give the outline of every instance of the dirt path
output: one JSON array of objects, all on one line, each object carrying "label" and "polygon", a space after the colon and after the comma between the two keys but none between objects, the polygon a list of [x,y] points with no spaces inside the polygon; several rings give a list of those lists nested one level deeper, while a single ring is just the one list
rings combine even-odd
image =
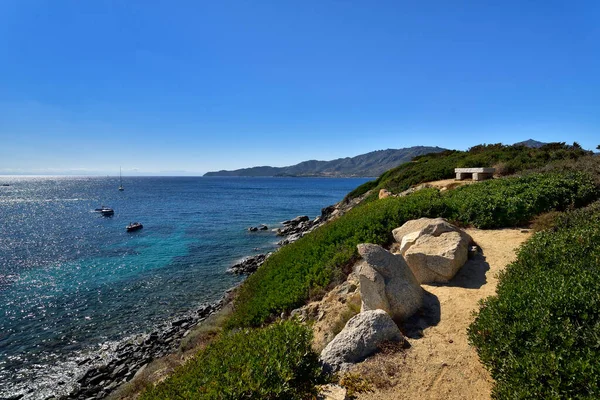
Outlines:
[{"label": "dirt path", "polygon": [[426,311],[405,327],[411,347],[407,351],[388,355],[380,354],[356,366],[353,371],[365,377],[375,385],[375,392],[358,395],[359,399],[490,399],[491,378],[480,362],[474,349],[467,342],[467,328],[474,318],[473,311],[477,310],[479,300],[495,293],[498,272],[515,259],[515,249],[529,237],[530,233],[522,233],[520,229],[488,230],[468,229],[467,231],[483,251],[469,261],[448,285],[422,285],[428,293],[426,297]]}]

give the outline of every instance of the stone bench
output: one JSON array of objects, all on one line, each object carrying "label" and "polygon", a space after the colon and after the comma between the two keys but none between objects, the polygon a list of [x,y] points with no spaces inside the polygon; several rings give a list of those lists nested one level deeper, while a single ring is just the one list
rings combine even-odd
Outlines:
[{"label": "stone bench", "polygon": [[470,178],[475,181],[478,181],[486,179],[492,178],[493,174],[496,170],[493,168],[455,168],[456,180],[464,180]]}]

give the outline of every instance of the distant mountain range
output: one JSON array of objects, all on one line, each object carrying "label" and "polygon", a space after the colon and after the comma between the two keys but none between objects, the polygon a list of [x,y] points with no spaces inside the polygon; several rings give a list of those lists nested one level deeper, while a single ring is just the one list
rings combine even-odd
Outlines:
[{"label": "distant mountain range", "polygon": [[269,176],[320,177],[376,177],[388,170],[408,161],[417,156],[429,153],[441,152],[447,149],[437,147],[419,146],[409,148],[380,150],[371,152],[353,157],[342,158],[330,161],[321,161],[313,160],[305,161],[295,165],[284,167],[261,166],[228,171],[207,172],[204,176],[244,176],[248,177]]},{"label": "distant mountain range", "polygon": [[528,140],[516,143],[513,145],[521,145],[532,148],[539,148],[549,143],[546,143],[538,141],[531,139]]}]

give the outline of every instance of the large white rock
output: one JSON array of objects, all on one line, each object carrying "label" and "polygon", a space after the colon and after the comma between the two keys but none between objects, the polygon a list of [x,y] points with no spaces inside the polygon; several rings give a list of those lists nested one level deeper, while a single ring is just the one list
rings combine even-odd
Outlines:
[{"label": "large white rock", "polygon": [[375,244],[358,244],[358,251],[365,261],[358,265],[356,272],[360,280],[361,306],[362,311],[381,309],[385,311],[395,320],[402,320],[409,317],[421,308],[423,300],[423,291],[413,273],[401,255],[395,255]]},{"label": "large white rock", "polygon": [[468,259],[468,247],[472,239],[468,234],[441,218],[432,219],[426,218],[408,221],[401,227],[393,230],[394,237],[400,244],[400,251],[419,283],[448,282],[460,269]]},{"label": "large white rock", "polygon": [[408,221],[400,227],[393,230],[392,233],[395,240],[402,245],[403,239],[406,235],[411,234],[412,242],[413,244],[420,235],[428,234],[436,237],[447,232],[457,232],[461,230],[449,223],[444,218],[422,218]]},{"label": "large white rock", "polygon": [[390,316],[384,310],[372,310],[360,313],[349,320],[344,328],[325,348],[321,353],[320,357],[325,366],[335,371],[347,369],[352,364],[363,360],[370,355],[376,352],[380,343],[387,341],[392,341],[399,342],[404,339],[399,329]]}]

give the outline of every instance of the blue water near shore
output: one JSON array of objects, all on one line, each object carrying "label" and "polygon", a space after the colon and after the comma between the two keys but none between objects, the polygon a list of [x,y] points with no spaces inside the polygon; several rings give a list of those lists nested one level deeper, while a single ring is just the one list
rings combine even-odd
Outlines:
[{"label": "blue water near shore", "polygon": [[[251,233],[246,231],[247,226],[262,224],[275,227],[283,220],[300,215],[318,216],[321,208],[339,201],[350,191],[369,179],[273,178],[137,177],[124,179],[125,191],[119,193],[117,178],[63,177],[0,177],[0,193],[0,397],[33,389],[48,393],[42,386],[56,384],[57,377],[69,375],[64,371],[57,371],[72,357],[96,350],[101,344],[151,330],[156,324],[221,297],[226,290],[239,282],[241,278],[224,273],[227,268],[242,257],[275,249],[278,238],[271,231]],[[104,204],[115,209],[114,217],[104,217],[93,210]],[[129,234],[124,227],[133,221],[141,221],[145,228]]]}]

